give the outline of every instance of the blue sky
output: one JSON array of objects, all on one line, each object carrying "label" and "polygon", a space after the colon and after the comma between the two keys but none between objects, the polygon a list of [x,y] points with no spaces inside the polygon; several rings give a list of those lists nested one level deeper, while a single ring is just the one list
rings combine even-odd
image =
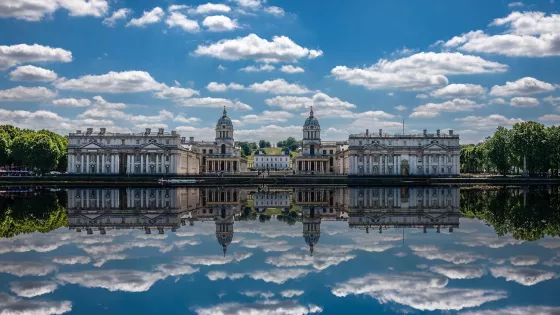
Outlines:
[{"label": "blue sky", "polygon": [[500,125],[509,127],[519,121],[535,120],[550,125],[560,123],[560,99],[558,75],[560,71],[560,17],[556,1],[345,1],[290,1],[234,0],[222,2],[192,1],[147,1],[61,0],[43,1],[41,6],[33,6],[31,0],[6,0],[0,4],[0,111],[0,122],[36,129],[47,128],[63,134],[78,129],[105,127],[116,132],[142,131],[145,127],[175,129],[183,135],[208,140],[213,139],[213,128],[224,104],[234,122],[236,140],[281,140],[288,136],[301,137],[301,127],[309,106],[313,105],[322,126],[324,140],[347,140],[348,134],[381,128],[389,132],[401,132],[404,118],[406,133],[420,132],[424,129],[453,129],[460,134],[463,143],[480,141]]}]

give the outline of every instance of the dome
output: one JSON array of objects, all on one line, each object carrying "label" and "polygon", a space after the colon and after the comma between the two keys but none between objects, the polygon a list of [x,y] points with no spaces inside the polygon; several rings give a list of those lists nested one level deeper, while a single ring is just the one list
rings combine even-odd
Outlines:
[{"label": "dome", "polygon": [[227,116],[227,112],[225,107],[224,106],[223,114],[221,118],[217,121],[217,128],[222,127],[220,126],[225,125],[226,127],[230,127],[233,128],[233,125],[231,119]]},{"label": "dome", "polygon": [[305,120],[304,127],[308,127],[311,126],[316,127],[320,127],[320,125],[318,119],[314,117],[314,115],[312,107],[311,106],[310,112],[310,116]]}]

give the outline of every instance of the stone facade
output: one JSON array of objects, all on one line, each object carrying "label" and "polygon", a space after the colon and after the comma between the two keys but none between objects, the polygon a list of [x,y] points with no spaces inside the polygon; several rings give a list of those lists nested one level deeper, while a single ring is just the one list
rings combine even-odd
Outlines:
[{"label": "stone facade", "polygon": [[291,168],[290,156],[284,153],[279,155],[273,154],[261,154],[256,152],[254,156],[254,165],[255,169],[260,170],[287,170]]},{"label": "stone facade", "polygon": [[160,129],[156,132],[147,127],[144,133],[116,133],[106,132],[106,128],[101,128],[98,133],[89,127],[85,133],[79,130],[74,133],[70,133],[68,139],[68,167],[67,172],[71,174],[126,175],[148,175],[152,174],[187,175],[194,175],[199,173],[199,157],[197,153],[185,149],[181,144],[180,136],[174,131],[170,133]]},{"label": "stone facade", "polygon": [[306,120],[303,127],[303,134],[301,154],[295,157],[293,167],[297,174],[326,174],[331,172],[331,168],[330,164],[331,160],[329,154],[323,154],[323,150],[332,150],[330,149],[322,149],[321,134],[321,128],[318,120],[314,115],[313,108],[311,107],[309,116]]}]

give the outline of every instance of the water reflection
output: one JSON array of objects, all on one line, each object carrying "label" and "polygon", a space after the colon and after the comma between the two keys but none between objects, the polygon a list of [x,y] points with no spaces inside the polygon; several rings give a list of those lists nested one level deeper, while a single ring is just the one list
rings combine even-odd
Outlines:
[{"label": "water reflection", "polygon": [[[72,312],[77,314],[112,313],[245,313],[249,312],[302,314],[315,313],[339,314],[348,312],[346,305],[352,305],[352,313],[360,313],[489,312],[559,314],[560,310],[555,294],[560,270],[560,240],[556,237],[560,230],[559,187],[504,188],[428,187],[319,187],[79,188],[60,190],[35,189],[3,191],[1,199],[0,244],[0,310],[45,314]],[[148,302],[155,297],[161,302],[156,306]],[[145,292],[141,299],[129,292]],[[189,299],[177,304],[186,293]],[[95,303],[86,297],[95,295]]]}]

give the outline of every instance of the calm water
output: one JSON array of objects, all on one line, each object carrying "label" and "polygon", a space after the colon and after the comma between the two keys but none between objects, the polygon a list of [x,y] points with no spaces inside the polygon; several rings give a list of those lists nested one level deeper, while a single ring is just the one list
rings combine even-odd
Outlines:
[{"label": "calm water", "polygon": [[47,190],[4,190],[0,196],[0,314],[26,313],[39,314],[193,314],[368,314],[391,313],[532,314],[560,314],[558,294],[560,287],[560,227],[560,191],[558,187],[538,187],[523,189],[480,189],[449,187],[428,187],[344,188],[222,187],[163,189],[144,188]]}]

